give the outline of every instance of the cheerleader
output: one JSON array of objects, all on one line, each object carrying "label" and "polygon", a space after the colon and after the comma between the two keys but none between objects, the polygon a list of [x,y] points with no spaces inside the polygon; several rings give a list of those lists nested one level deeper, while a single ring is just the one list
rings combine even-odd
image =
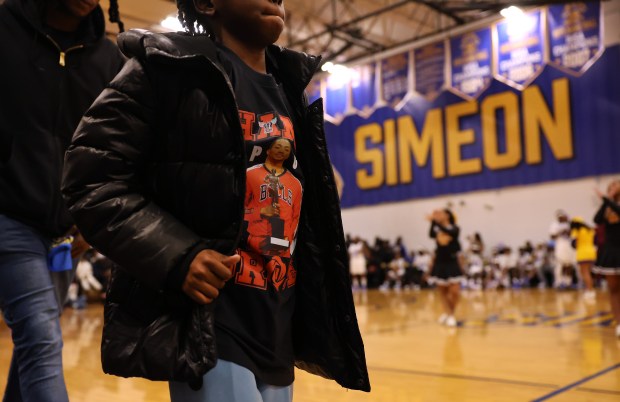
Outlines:
[{"label": "cheerleader", "polygon": [[440,316],[439,322],[448,326],[453,327],[457,326],[457,322],[454,316],[459,297],[460,284],[464,277],[461,266],[459,262],[459,254],[461,247],[458,238],[460,230],[456,224],[454,215],[449,209],[433,211],[433,214],[427,217],[431,224],[429,235],[431,238],[435,239],[436,247],[435,255],[431,270],[429,282],[436,284],[446,312]]},{"label": "cheerleader", "polygon": [[604,226],[605,237],[603,243],[599,248],[595,267],[593,268],[593,272],[605,275],[608,285],[611,308],[617,325],[615,332],[617,337],[620,337],[620,180],[614,180],[608,187],[606,196],[597,190],[597,195],[602,199],[602,204],[594,218],[595,223]]},{"label": "cheerleader", "polygon": [[581,217],[574,217],[571,221],[571,236],[572,242],[576,251],[576,258],[580,271],[585,290],[583,297],[587,301],[592,301],[596,298],[591,273],[591,269],[596,260],[596,248],[594,244],[594,239],[595,233],[594,229],[587,225]]}]

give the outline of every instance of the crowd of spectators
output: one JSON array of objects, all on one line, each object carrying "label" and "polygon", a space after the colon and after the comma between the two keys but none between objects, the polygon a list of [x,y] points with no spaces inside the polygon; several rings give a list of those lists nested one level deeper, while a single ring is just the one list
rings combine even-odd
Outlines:
[{"label": "crowd of spectators", "polygon": [[[465,247],[459,259],[465,277],[461,287],[471,289],[539,288],[554,287],[564,289],[578,288],[580,278],[576,267],[565,274],[570,280],[559,283],[556,277],[556,255],[553,240],[534,244],[530,241],[526,241],[519,247],[513,248],[502,243],[498,243],[491,247],[486,247],[479,232],[466,237]],[[360,238],[347,235],[347,246],[351,249],[362,250],[366,265],[365,279],[353,281],[354,289],[366,288],[393,289],[418,289],[431,287],[427,281],[433,261],[433,250],[422,247],[408,250],[399,236],[393,243],[377,236],[372,243]],[[359,272],[355,277],[360,277]]]}]

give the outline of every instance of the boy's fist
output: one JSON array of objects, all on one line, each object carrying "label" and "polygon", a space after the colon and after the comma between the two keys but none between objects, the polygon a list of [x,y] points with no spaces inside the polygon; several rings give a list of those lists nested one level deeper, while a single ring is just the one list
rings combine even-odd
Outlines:
[{"label": "boy's fist", "polygon": [[206,304],[210,303],[219,295],[219,291],[232,276],[233,267],[240,261],[240,256],[237,254],[230,256],[226,256],[213,250],[202,250],[194,259],[190,265],[188,273],[182,285],[182,289],[191,299],[200,304]]}]

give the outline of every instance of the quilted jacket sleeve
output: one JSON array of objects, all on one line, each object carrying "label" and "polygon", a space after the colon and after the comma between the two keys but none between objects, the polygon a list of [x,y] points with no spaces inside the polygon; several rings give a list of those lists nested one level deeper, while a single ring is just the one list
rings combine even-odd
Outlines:
[{"label": "quilted jacket sleeve", "polygon": [[152,201],[145,190],[146,176],[153,147],[154,129],[156,111],[156,97],[143,65],[136,59],[130,59],[120,73],[102,93],[83,117],[74,135],[71,145],[66,153],[63,181],[63,193],[73,217],[86,240],[102,253],[127,270],[140,281],[152,289],[179,288],[192,259],[203,248],[200,237]]}]

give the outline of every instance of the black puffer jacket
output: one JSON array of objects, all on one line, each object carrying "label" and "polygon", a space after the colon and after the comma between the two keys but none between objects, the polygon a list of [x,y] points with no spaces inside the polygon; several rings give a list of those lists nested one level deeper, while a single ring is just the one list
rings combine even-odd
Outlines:
[{"label": "black puffer jacket", "polygon": [[95,99],[122,67],[123,57],[117,46],[105,37],[103,12],[98,6],[86,19],[78,45],[62,52],[50,37],[45,34],[39,11],[34,0],[6,0],[0,7],[0,155],[0,213],[25,223],[37,229],[47,236],[54,237],[64,234],[73,224],[60,192],[60,185],[64,153],[83,114]]},{"label": "black puffer jacket", "polygon": [[[130,330],[115,312],[119,309],[133,312],[132,317],[152,315],[152,304],[131,296],[137,287],[130,282],[136,277],[138,284],[167,298],[178,293],[193,256],[208,247],[229,255],[236,248],[242,224],[246,169],[242,134],[235,98],[229,81],[217,59],[216,48],[210,38],[173,34],[151,34],[144,31],[132,31],[119,37],[120,48],[131,60],[85,115],[66,155],[64,190],[72,214],[87,240],[124,268],[116,271],[107,302],[103,346],[105,367],[106,345],[119,340],[136,343],[143,341],[125,336]],[[348,275],[348,262],[335,183],[324,137],[322,104],[319,100],[307,108],[303,92],[319,62],[317,58],[271,46],[268,50],[268,61],[285,88],[293,109],[298,158],[306,180],[295,258],[298,271],[294,339],[297,367],[334,380],[348,388],[370,390],[362,341],[357,323]],[[213,338],[213,318],[207,305],[194,315],[187,331],[201,332],[202,345],[194,345],[190,355],[204,353],[211,363],[217,358]],[[162,339],[161,350],[171,346]],[[148,362],[131,362],[147,368]]]}]

